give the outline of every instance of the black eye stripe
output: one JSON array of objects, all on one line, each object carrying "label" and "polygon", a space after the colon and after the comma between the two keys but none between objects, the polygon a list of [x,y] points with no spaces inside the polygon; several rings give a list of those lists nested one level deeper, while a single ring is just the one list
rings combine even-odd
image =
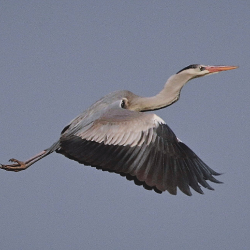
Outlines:
[{"label": "black eye stripe", "polygon": [[198,68],[199,64],[193,64],[191,65],[190,65],[182,69],[175,74],[177,74],[185,70],[193,68]]}]

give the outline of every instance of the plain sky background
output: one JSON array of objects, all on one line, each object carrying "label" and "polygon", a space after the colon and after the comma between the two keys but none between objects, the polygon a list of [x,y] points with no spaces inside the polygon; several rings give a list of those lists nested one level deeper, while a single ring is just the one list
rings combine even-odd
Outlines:
[{"label": "plain sky background", "polygon": [[210,167],[224,174],[218,178],[225,183],[221,185],[212,183],[215,191],[204,190],[204,196],[194,192],[190,198],[179,191],[177,197],[165,192],[160,195],[137,186],[116,174],[112,174],[81,165],[55,153],[38,162],[27,170],[19,173],[0,171],[0,248],[4,250],[65,249],[107,249],[111,250],[124,249],[165,249],[204,250],[217,249],[248,250],[250,245],[250,150],[249,136],[250,114],[249,108],[250,100],[250,1],[93,1],[21,1],[1,0],[0,7],[0,162],[4,164],[13,157],[23,161],[48,147],[58,139],[61,131],[68,122],[105,94],[115,90],[126,89],[143,96],[153,95],[160,91],[168,77],[189,64],[198,63],[212,65],[239,65],[239,69],[221,73],[191,81],[183,88],[180,100],[168,108],[155,112],[172,128],[176,135],[200,156]]}]

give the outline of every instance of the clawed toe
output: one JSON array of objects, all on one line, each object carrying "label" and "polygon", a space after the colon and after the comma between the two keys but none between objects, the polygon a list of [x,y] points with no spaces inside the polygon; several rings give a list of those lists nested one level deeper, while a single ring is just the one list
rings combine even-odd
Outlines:
[{"label": "clawed toe", "polygon": [[23,170],[27,168],[26,164],[24,162],[17,160],[13,158],[8,161],[12,162],[16,162],[15,163],[10,165],[6,165],[0,164],[0,168],[5,170],[8,171],[13,171],[17,172]]},{"label": "clawed toe", "polygon": [[[25,163],[14,158],[12,158],[8,161],[10,162],[14,162],[20,165],[21,166],[25,165]],[[14,164],[13,163],[13,165],[14,165]]]}]

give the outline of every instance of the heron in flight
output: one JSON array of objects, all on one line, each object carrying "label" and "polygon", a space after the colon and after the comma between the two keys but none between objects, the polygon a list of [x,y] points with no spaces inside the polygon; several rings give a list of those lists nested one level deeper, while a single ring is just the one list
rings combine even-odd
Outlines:
[{"label": "heron in flight", "polygon": [[111,93],[105,96],[91,106],[68,124],[62,131],[59,140],[51,146],[28,160],[23,162],[15,159],[10,159],[13,164],[6,165],[0,164],[0,168],[9,171],[19,171],[24,170],[44,157],[54,152],[59,153],[82,164],[91,166],[102,170],[116,173],[126,177],[129,180],[133,180],[136,185],[141,185],[146,189],[155,191],[161,193],[167,190],[170,194],[177,195],[177,187],[188,196],[192,195],[190,187],[202,195],[203,193],[201,186],[213,190],[206,180],[216,183],[222,183],[213,177],[219,174],[205,164],[191,149],[178,139],[174,133],[164,121],[160,117],[155,114],[144,111],[158,110],[171,105],[179,99],[181,88],[190,80],[199,77],[223,71],[236,69],[236,66],[209,66],[194,64],[186,67],[176,73],[169,78],[163,88],[157,95],[150,97],[142,97],[125,90]]}]

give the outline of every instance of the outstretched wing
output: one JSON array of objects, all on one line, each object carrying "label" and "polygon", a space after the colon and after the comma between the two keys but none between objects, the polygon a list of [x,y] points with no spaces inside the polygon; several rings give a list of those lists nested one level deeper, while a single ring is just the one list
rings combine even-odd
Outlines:
[{"label": "outstretched wing", "polygon": [[154,114],[137,112],[132,111],[120,108],[114,108],[107,111],[98,119],[83,127],[79,128],[72,133],[61,134],[60,143],[60,148],[57,152],[86,165],[90,165],[103,170],[118,173],[130,180],[134,180],[135,184],[142,185],[147,189],[152,189],[160,193],[166,190],[170,193],[175,195],[177,192],[177,186],[184,194],[191,195],[190,186],[196,191],[203,194],[199,184],[208,189],[213,189],[206,180],[218,183],[221,183],[212,176],[218,174],[206,165],[194,152],[178,139],[170,128],[165,123],[162,119]]}]

